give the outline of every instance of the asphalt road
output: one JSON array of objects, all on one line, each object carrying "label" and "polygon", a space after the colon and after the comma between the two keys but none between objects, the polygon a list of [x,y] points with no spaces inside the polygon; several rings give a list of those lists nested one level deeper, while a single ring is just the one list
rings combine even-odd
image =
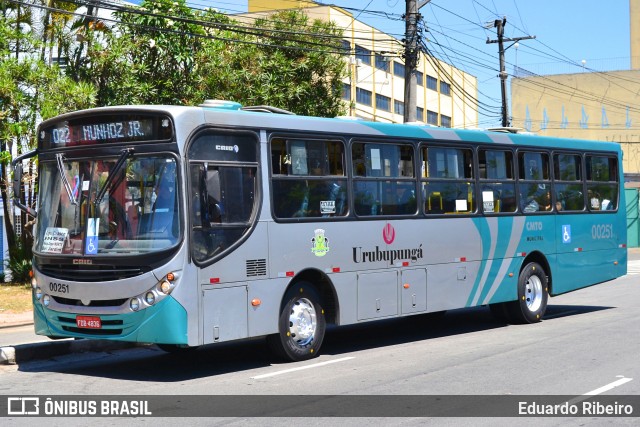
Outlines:
[{"label": "asphalt road", "polygon": [[[640,334],[639,285],[640,261],[631,261],[628,275],[611,282],[552,298],[543,322],[533,325],[505,325],[494,320],[488,309],[483,307],[453,311],[436,320],[420,316],[328,330],[321,357],[307,362],[286,364],[274,363],[263,339],[205,347],[186,355],[165,354],[154,346],[107,352],[72,354],[50,359],[0,367],[0,394],[13,396],[54,395],[94,396],[99,395],[310,395],[352,396],[439,395],[532,395],[640,395]],[[513,425],[515,419],[435,418],[385,418],[384,425]],[[637,418],[545,418],[542,425],[635,425]],[[282,418],[240,418],[190,418],[188,423],[198,425],[282,425]],[[365,418],[344,418],[339,420],[340,425],[363,425],[381,421]],[[303,418],[298,422],[314,425],[338,422],[335,418]],[[80,418],[68,419],[57,418],[46,425],[82,425]],[[136,422],[175,423],[180,419],[136,418]],[[91,419],[92,425],[111,425],[114,419]],[[519,424],[541,424],[534,418],[517,418]],[[27,418],[15,418],[14,423],[28,425]],[[636,417],[640,411],[639,405],[634,408]],[[303,405],[298,416],[305,416]]]}]

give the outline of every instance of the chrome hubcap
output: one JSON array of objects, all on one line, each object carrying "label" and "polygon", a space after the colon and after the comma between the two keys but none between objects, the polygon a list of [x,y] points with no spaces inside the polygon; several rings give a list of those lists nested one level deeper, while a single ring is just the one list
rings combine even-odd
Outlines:
[{"label": "chrome hubcap", "polygon": [[291,338],[300,346],[307,346],[313,339],[316,331],[317,325],[316,311],[311,301],[305,298],[300,298],[292,306],[289,318],[289,330]]},{"label": "chrome hubcap", "polygon": [[525,299],[527,307],[531,312],[535,312],[540,309],[543,299],[543,293],[542,282],[538,276],[532,275],[527,281],[525,285]]}]

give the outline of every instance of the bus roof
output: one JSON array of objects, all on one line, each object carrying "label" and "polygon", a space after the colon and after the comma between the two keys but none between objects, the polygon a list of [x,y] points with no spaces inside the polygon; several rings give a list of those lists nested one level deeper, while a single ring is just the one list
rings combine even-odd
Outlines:
[{"label": "bus roof", "polygon": [[621,152],[620,144],[612,142],[540,136],[529,133],[515,133],[498,130],[457,129],[437,127],[415,123],[407,124],[398,124],[364,121],[366,120],[346,120],[342,118],[326,118],[294,115],[284,110],[274,109],[270,110],[266,107],[243,109],[240,104],[229,101],[209,101],[199,106],[133,105],[103,107],[69,113],[44,121],[43,126],[82,115],[124,112],[130,110],[166,113],[172,116],[177,122],[184,119],[194,124],[213,123],[227,127],[242,127],[272,130],[304,131],[318,133],[326,133],[344,136],[390,137],[487,144],[497,143],[570,150],[589,150]]}]

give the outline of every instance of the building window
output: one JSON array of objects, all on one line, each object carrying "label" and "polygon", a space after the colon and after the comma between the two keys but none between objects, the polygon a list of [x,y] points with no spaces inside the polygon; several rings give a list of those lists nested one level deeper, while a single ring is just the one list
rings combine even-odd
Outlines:
[{"label": "building window", "polygon": [[416,117],[418,121],[420,121],[424,122],[424,108],[420,107],[417,107],[416,110]]},{"label": "building window", "polygon": [[448,116],[442,115],[440,116],[441,122],[441,126],[444,127],[450,128],[451,126],[451,118]]},{"label": "building window", "polygon": [[356,91],[356,101],[359,103],[370,106],[372,105],[372,92],[365,89],[359,88],[357,86]]},{"label": "building window", "polygon": [[355,48],[355,55],[356,59],[360,59],[363,64],[371,65],[371,51],[365,48],[358,45],[356,45]]},{"label": "building window", "polygon": [[395,114],[404,115],[404,103],[401,101],[395,100],[394,103],[394,112]]},{"label": "building window", "polygon": [[390,111],[390,107],[391,99],[388,97],[380,94],[376,94],[376,108],[386,111]]},{"label": "building window", "polygon": [[342,88],[342,99],[345,100],[351,100],[351,85],[349,84],[343,83]]},{"label": "building window", "polygon": [[394,67],[393,71],[395,76],[401,77],[404,78],[405,74],[405,68],[404,64],[399,63],[394,61]]},{"label": "building window", "polygon": [[438,113],[433,111],[427,110],[427,123],[431,125],[437,126],[438,124]]},{"label": "building window", "polygon": [[389,58],[377,53],[375,55],[375,67],[380,70],[387,72],[389,72]]},{"label": "building window", "polygon": [[442,81],[440,83],[440,90],[441,94],[450,96],[450,84]]},{"label": "building window", "polygon": [[341,42],[341,46],[342,48],[345,52],[345,54],[350,54],[351,49],[351,45],[349,41],[347,40],[342,40]]},{"label": "building window", "polygon": [[437,79],[431,76],[427,75],[427,88],[432,90],[437,91]]},{"label": "building window", "polygon": [[416,77],[417,85],[420,86],[424,86],[424,75],[422,72],[416,71]]}]

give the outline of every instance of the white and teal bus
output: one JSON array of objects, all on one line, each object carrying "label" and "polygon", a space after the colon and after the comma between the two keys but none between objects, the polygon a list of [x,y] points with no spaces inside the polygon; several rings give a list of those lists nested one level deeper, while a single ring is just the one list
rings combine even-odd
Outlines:
[{"label": "white and teal bus", "polygon": [[532,323],[542,320],[549,297],[611,280],[626,274],[627,256],[622,161],[619,144],[497,132],[474,131],[297,116],[269,107],[242,107],[234,102],[210,101],[198,107],[156,106],[109,107],[73,112],[41,123],[37,150],[14,160],[15,176],[20,181],[23,161],[37,154],[39,182],[32,283],[36,334],[52,337],[96,338],[159,344],[164,349],[178,349],[264,336],[277,354],[294,362],[310,358],[319,353],[327,324],[343,325],[485,305],[507,322]]}]

